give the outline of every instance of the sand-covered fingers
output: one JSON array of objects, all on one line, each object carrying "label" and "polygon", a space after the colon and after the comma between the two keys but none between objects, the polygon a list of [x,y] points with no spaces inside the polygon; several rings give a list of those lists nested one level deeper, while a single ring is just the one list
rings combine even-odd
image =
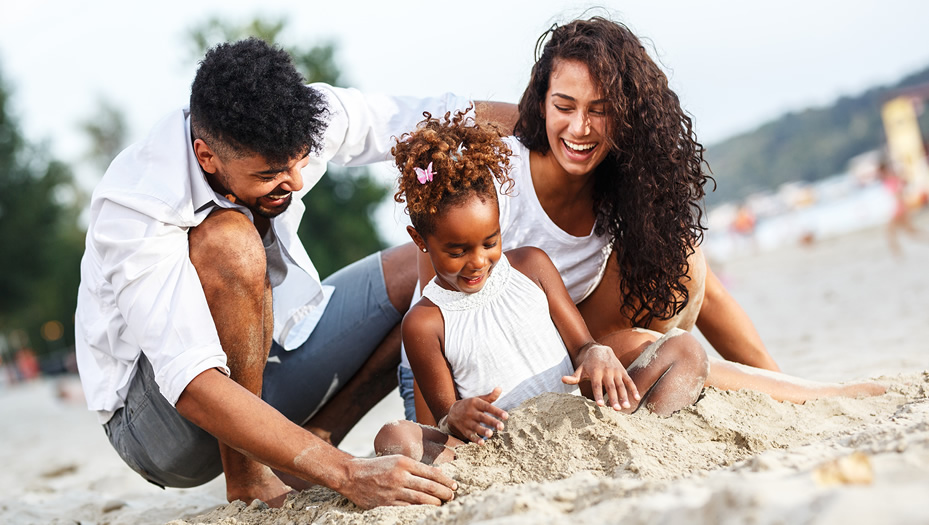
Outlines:
[{"label": "sand-covered fingers", "polygon": [[600,406],[604,406],[604,391],[613,408],[617,410],[627,409],[632,406],[630,400],[638,401],[640,396],[635,384],[613,351],[608,345],[592,344],[584,349],[578,356],[579,364],[573,374],[562,378],[563,382],[567,384],[578,384],[589,380],[594,401]]},{"label": "sand-covered fingers", "polygon": [[439,505],[452,499],[457,488],[457,482],[444,474],[438,469],[403,456],[394,455],[374,458],[356,458],[351,461],[352,470],[349,483],[338,491],[362,508],[371,508],[379,506],[388,506],[422,504]]},{"label": "sand-covered fingers", "polygon": [[507,412],[491,404],[501,396],[502,389],[498,386],[489,394],[467,398],[457,401],[450,407],[447,419],[449,428],[454,435],[467,441],[482,443],[484,439],[492,437],[495,430],[503,430],[505,420],[509,419]]}]

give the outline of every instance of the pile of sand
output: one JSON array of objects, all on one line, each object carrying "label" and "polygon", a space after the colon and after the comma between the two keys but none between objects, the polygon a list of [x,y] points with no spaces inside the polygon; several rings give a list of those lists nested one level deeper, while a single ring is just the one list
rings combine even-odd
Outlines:
[{"label": "pile of sand", "polygon": [[[290,498],[282,509],[271,509],[258,502],[250,506],[238,501],[208,513],[170,524],[374,523],[536,523],[571,519],[631,523],[681,518],[701,509],[703,522],[739,522],[764,516],[766,521],[808,519],[829,510],[846,512],[835,492],[848,487],[876,488],[876,465],[905,463],[903,471],[881,481],[904,493],[911,480],[918,487],[929,488],[929,371],[877,379],[889,388],[886,395],[863,399],[832,398],[799,405],[774,401],[769,396],[752,391],[726,392],[710,388],[695,405],[664,419],[646,412],[625,416],[576,396],[548,394],[532,399],[512,413],[505,429],[482,446],[469,445],[458,448],[456,460],[441,467],[459,482],[458,498],[442,507],[379,508],[363,512],[340,495],[325,489],[310,490]],[[918,516],[929,521],[929,507]]]}]

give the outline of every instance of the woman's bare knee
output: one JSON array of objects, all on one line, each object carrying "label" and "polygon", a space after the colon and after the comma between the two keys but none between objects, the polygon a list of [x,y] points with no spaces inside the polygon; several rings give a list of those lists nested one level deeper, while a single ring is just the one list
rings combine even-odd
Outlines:
[{"label": "woman's bare knee", "polygon": [[705,351],[693,335],[680,329],[672,329],[645,349],[639,357],[627,368],[630,374],[641,390],[647,390],[639,404],[661,415],[668,415],[691,404],[697,400],[709,373],[709,361]]}]

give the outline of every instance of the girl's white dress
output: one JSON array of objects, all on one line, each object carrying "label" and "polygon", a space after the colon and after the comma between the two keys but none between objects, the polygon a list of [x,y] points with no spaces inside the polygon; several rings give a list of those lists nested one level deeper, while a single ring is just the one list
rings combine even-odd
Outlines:
[{"label": "girl's white dress", "polygon": [[482,289],[478,293],[469,294],[443,289],[433,280],[423,289],[423,295],[439,307],[444,320],[445,353],[460,399],[488,394],[499,385],[503,392],[494,405],[506,410],[514,408],[527,399],[546,392],[577,393],[577,386],[563,384],[561,377],[575,372],[566,347],[551,318],[546,295],[536,283],[510,265],[504,253],[494,267]]}]

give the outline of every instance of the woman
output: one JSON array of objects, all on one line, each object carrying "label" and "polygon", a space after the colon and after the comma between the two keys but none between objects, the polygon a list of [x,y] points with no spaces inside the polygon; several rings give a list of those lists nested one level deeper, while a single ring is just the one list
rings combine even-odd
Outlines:
[{"label": "woman", "polygon": [[[699,248],[703,233],[701,202],[708,177],[704,171],[703,146],[697,141],[692,124],[660,68],[650,58],[638,38],[625,26],[597,16],[550,29],[540,37],[529,84],[520,101],[514,139],[507,140],[513,151],[511,175],[516,182],[514,198],[500,198],[502,236],[505,250],[529,244],[544,249],[554,261],[595,340],[609,335],[623,347],[616,352],[627,366],[650,344],[673,328],[690,330],[696,325],[725,361],[713,360],[707,385],[725,389],[753,388],[768,393],[777,399],[800,402],[816,397],[881,393],[884,388],[874,384],[844,385],[802,383],[780,373],[750,320],[712,272]],[[420,284],[432,279],[427,265],[420,264]]]}]

